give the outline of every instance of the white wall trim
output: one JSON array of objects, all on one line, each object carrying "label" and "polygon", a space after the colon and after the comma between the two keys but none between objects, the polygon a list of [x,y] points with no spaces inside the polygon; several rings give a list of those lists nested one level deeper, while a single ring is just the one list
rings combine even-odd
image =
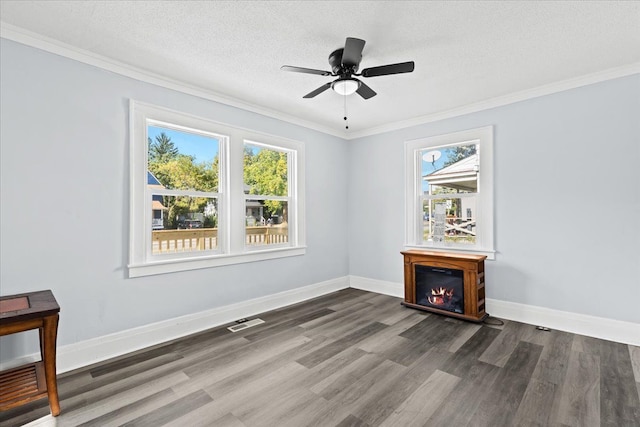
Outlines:
[{"label": "white wall trim", "polygon": [[455,117],[530,99],[583,86],[634,74],[640,73],[640,62],[635,63],[569,79],[482,101],[457,108],[407,120],[390,123],[356,132],[349,133],[292,116],[279,111],[244,101],[145,70],[64,43],[4,22],[0,21],[0,37],[52,53],[138,80],[256,113],[348,140],[374,135]]},{"label": "white wall trim", "polygon": [[349,281],[350,287],[353,288],[401,298],[404,298],[404,287],[402,283],[397,283],[384,281],[357,276],[349,275]]},{"label": "white wall trim", "polygon": [[[491,316],[549,328],[617,342],[636,346],[640,346],[640,324],[557,310],[488,298],[486,302],[486,310]],[[402,298],[404,297],[404,288],[402,283],[388,282],[350,275],[349,280],[350,287]]]},{"label": "white wall trim", "polygon": [[[349,287],[349,278],[345,276],[315,284],[209,310],[179,317],[71,344],[57,347],[57,372],[62,373],[145,348],[232,322],[238,319],[252,316],[344,289]],[[37,353],[0,363],[0,371],[38,360],[41,356]]]},{"label": "white wall trim", "polygon": [[4,22],[0,21],[0,37],[64,57],[144,82],[242,109],[280,120],[341,138],[345,138],[345,133],[326,126],[321,125],[265,107],[247,102],[216,92],[178,80],[173,79],[82,49],[64,43]]},{"label": "white wall trim", "polygon": [[563,311],[505,301],[486,298],[486,309],[492,316],[520,322],[578,334],[636,346],[640,346],[640,324]]}]

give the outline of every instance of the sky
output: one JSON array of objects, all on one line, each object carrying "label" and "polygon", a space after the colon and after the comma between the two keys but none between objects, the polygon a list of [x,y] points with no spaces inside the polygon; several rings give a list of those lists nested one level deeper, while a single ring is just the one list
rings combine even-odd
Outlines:
[{"label": "sky", "polygon": [[[448,147],[442,147],[422,150],[421,155],[422,159],[421,164],[421,176],[425,176],[443,168],[445,163],[449,159],[449,155],[455,151],[456,146],[452,146]],[[423,191],[428,191],[428,182],[423,179],[422,182],[422,187]],[[439,152],[439,158],[437,157]],[[434,160],[432,164],[432,159]]]},{"label": "sky", "polygon": [[156,136],[164,132],[171,140],[178,149],[180,154],[184,154],[194,156],[197,163],[204,162],[211,163],[218,152],[219,148],[218,140],[212,137],[208,137],[196,134],[159,127],[153,126],[148,126],[148,137],[155,141]]},{"label": "sky", "polygon": [[[147,131],[150,138],[155,142],[155,138],[163,132],[167,135],[178,149],[180,154],[184,154],[194,156],[197,163],[205,162],[212,163],[219,150],[219,144],[216,138],[204,136],[198,134],[181,131],[155,126],[149,125]],[[260,147],[249,144],[249,148],[256,154],[261,151]]]},{"label": "sky", "polygon": [[[447,154],[447,149],[444,149],[440,149],[430,150],[424,150],[421,152],[422,158],[422,175],[430,174],[431,173],[442,168],[444,164],[448,157]],[[440,156],[432,165],[432,153],[437,153],[435,152],[440,152]],[[428,156],[428,161],[424,159]],[[437,157],[437,154],[434,156]]]},{"label": "sky", "polygon": [[[445,163],[448,158],[448,148],[440,148],[438,149],[429,149],[421,151],[422,160],[421,165],[421,176],[427,175],[443,168]],[[428,182],[423,179],[422,182],[422,191],[428,191]],[[433,162],[433,165],[431,160],[434,153],[436,158],[437,156],[436,152],[440,152],[440,157]],[[428,161],[424,158],[428,157]]]}]

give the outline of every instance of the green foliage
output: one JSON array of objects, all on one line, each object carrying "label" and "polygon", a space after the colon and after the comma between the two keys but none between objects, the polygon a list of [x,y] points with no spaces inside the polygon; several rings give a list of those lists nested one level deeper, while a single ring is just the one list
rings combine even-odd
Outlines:
[{"label": "green foliage", "polygon": [[191,189],[201,191],[217,191],[218,183],[218,169],[209,164],[203,163],[194,163],[194,157],[180,154],[169,160],[159,161],[154,161],[149,163],[149,169],[166,188],[187,190]]},{"label": "green foliage", "polygon": [[[166,189],[194,190],[208,192],[216,192],[219,184],[218,169],[218,156],[210,163],[195,163],[194,157],[179,153],[175,145],[166,134],[161,133],[153,143],[149,138],[149,159],[148,168]],[[163,196],[163,205],[168,208],[164,226],[168,229],[176,229],[178,225],[177,217],[186,217],[193,213],[202,213],[209,200],[203,197],[173,196]],[[218,219],[209,221],[213,223]]]},{"label": "green foliage", "polygon": [[447,161],[444,163],[444,167],[448,166],[466,158],[471,156],[476,153],[476,145],[466,145],[462,146],[457,146],[453,149],[448,151]]},{"label": "green foliage", "polygon": [[286,196],[288,192],[287,170],[288,166],[287,161],[287,154],[282,152],[264,149],[255,155],[245,148],[244,163],[244,183],[250,186],[250,194],[267,195]]},{"label": "green foliage", "polygon": [[[211,192],[217,191],[218,185],[218,168],[210,164],[200,163],[195,164],[192,156],[179,155],[171,160],[150,162],[149,169],[166,188],[170,189],[193,190]],[[169,210],[166,220],[165,228],[172,229],[178,228],[177,217],[186,217],[191,213],[202,212],[210,199],[204,197],[170,196],[164,196],[164,204]]]},{"label": "green foliage", "polygon": [[[253,153],[250,148],[245,147],[244,156],[244,183],[249,186],[249,194],[264,195],[288,196],[288,162],[286,153],[273,150],[265,149],[260,150],[257,154]],[[266,212],[265,217],[277,215],[282,215],[287,222],[287,213],[286,204],[280,201],[266,200],[263,203]]]},{"label": "green foliage", "polygon": [[[212,163],[196,163],[194,157],[181,154],[169,137],[162,132],[153,142],[149,137],[149,157],[148,168],[166,189],[193,190],[207,192],[217,192],[219,184],[219,158],[217,154]],[[272,196],[288,196],[288,159],[286,153],[267,149],[262,149],[255,153],[248,147],[244,149],[244,181],[249,190],[249,194]],[[163,196],[163,205],[168,208],[165,217],[165,229],[176,229],[178,225],[178,218],[184,218],[196,213],[203,213],[209,199],[202,197],[172,196]],[[286,203],[266,199],[263,203],[265,219],[275,215],[283,216],[283,221],[287,221]],[[204,216],[204,227],[209,228],[217,226],[217,215]]]},{"label": "green foliage", "polygon": [[161,162],[169,160],[176,157],[180,151],[178,149],[168,136],[163,132],[161,134],[156,136],[155,141],[153,141],[150,137],[148,138],[149,150],[149,162]]},{"label": "green foliage", "polygon": [[217,226],[217,216],[214,215],[204,216],[204,228],[216,228]]}]

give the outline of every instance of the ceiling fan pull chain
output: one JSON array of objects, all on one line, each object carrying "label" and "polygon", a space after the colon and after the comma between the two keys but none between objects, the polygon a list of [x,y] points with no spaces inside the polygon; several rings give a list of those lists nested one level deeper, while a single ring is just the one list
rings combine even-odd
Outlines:
[{"label": "ceiling fan pull chain", "polygon": [[347,94],[343,95],[344,99],[344,118],[346,125],[346,129],[349,129],[347,113]]}]

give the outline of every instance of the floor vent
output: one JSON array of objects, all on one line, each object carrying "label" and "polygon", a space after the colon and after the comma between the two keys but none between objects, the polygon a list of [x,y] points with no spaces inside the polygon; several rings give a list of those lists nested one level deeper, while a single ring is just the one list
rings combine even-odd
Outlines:
[{"label": "floor vent", "polygon": [[258,318],[250,320],[228,327],[227,329],[232,332],[237,332],[260,324],[265,323],[262,319]]}]

